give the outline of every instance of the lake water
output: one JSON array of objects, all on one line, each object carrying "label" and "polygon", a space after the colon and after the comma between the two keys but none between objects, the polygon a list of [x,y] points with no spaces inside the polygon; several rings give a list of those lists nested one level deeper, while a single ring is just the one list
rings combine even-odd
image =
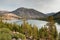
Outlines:
[{"label": "lake water", "polygon": [[[35,25],[39,28],[40,28],[45,25],[46,25],[47,22],[46,21],[36,20],[27,20],[28,23],[34,25]],[[22,20],[7,20],[7,22],[12,23],[16,23],[20,25],[23,23]],[[56,23],[55,24],[57,28],[58,32],[60,32],[60,25]],[[5,21],[6,21],[6,20],[5,19]]]}]

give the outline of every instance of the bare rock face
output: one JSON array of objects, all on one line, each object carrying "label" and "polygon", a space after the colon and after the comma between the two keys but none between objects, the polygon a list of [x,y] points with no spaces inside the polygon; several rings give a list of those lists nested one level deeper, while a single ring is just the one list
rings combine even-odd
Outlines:
[{"label": "bare rock face", "polygon": [[18,19],[26,17],[28,19],[43,19],[48,17],[49,16],[53,16],[56,20],[57,18],[60,19],[60,12],[55,13],[51,13],[45,14],[41,12],[37,11],[36,10],[27,8],[21,7],[22,8],[17,8],[17,9],[11,12],[7,11],[0,11],[0,16],[1,16],[5,19]]},{"label": "bare rock face", "polygon": [[21,17],[25,17],[24,16],[27,18],[45,18],[47,16],[41,12],[37,11],[33,9],[30,9],[22,7],[20,8],[19,8],[14,11],[11,12]]},{"label": "bare rock face", "polygon": [[0,11],[0,16],[3,16],[4,19],[18,19],[26,17],[28,19],[42,19],[47,17],[47,15],[42,13],[43,12],[35,11],[37,10],[26,8],[22,7],[20,8],[19,8],[11,12],[7,11]]}]

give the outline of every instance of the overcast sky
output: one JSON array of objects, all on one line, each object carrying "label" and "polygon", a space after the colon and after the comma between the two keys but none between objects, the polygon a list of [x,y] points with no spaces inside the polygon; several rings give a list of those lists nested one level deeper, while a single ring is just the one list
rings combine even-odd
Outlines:
[{"label": "overcast sky", "polygon": [[12,11],[20,7],[32,8],[41,12],[46,13],[55,12],[60,11],[60,0],[0,0],[0,10],[5,10]]}]

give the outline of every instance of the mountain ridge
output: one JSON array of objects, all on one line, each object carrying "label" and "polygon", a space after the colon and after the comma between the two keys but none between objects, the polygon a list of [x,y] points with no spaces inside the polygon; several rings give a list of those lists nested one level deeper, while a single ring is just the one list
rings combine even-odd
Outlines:
[{"label": "mountain ridge", "polygon": [[[51,14],[53,13],[45,14],[34,9],[21,7],[19,8],[18,8],[15,10],[10,12],[8,11],[0,11],[0,16],[4,14],[7,14],[7,13],[10,14],[11,13],[22,18],[26,17],[28,19],[43,19],[48,17],[49,16],[54,16],[52,17],[56,18],[60,17],[60,12],[55,13]],[[7,16],[8,15],[6,15],[6,16]]]},{"label": "mountain ridge", "polygon": [[19,8],[11,12],[17,15],[22,17],[25,16],[28,18],[41,18],[39,17],[43,18],[48,17],[46,15],[41,12],[35,10],[35,9],[23,8]]}]

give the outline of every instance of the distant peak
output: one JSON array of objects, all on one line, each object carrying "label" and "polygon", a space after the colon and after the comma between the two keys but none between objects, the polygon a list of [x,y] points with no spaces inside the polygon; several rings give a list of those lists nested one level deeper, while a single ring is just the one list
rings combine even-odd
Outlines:
[{"label": "distant peak", "polygon": [[33,10],[35,10],[31,8],[21,7],[16,9],[24,9]]},{"label": "distant peak", "polygon": [[19,7],[22,8],[26,8],[24,7]]},{"label": "distant peak", "polygon": [[19,8],[17,9],[27,9],[29,8],[21,7]]}]

